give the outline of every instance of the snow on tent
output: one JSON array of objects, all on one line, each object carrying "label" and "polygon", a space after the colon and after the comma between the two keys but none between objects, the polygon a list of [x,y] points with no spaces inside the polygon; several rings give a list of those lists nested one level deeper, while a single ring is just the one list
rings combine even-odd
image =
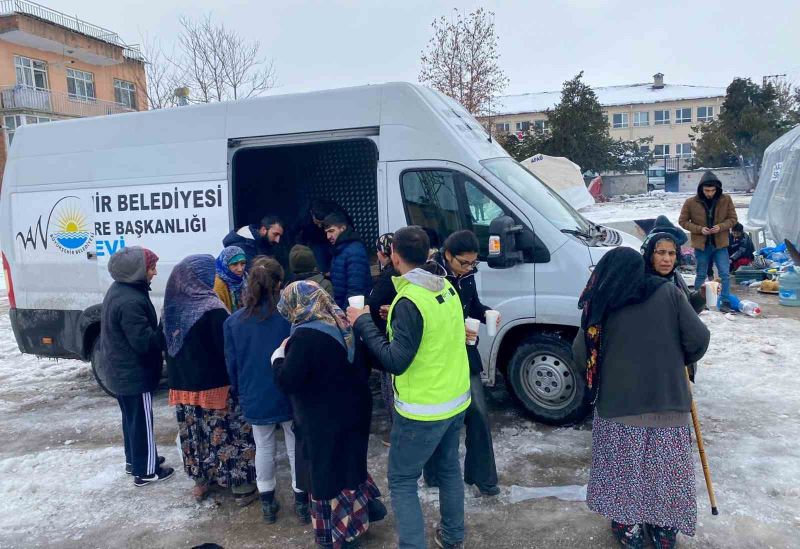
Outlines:
[{"label": "snow on tent", "polygon": [[748,218],[750,223],[759,226],[767,226],[777,243],[787,239],[794,243],[800,242],[800,124],[772,143],[765,151],[757,187],[749,207]]},{"label": "snow on tent", "polygon": [[565,157],[556,157],[539,154],[522,161],[522,165],[562,197],[576,210],[596,203],[587,189],[579,166]]}]

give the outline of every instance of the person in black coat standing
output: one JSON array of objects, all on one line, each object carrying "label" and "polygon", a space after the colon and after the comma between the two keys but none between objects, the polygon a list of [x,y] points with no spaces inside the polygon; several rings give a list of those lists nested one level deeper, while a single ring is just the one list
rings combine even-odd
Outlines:
[{"label": "person in black coat standing", "polygon": [[[482,496],[494,496],[499,494],[498,479],[491,430],[481,374],[483,368],[481,359],[477,346],[477,333],[467,332],[467,354],[469,359],[472,401],[466,412],[464,423],[466,429],[465,448],[464,479],[465,483],[476,486]],[[471,231],[463,230],[454,233],[447,238],[441,251],[434,253],[430,261],[437,272],[446,277],[458,293],[461,300],[464,318],[470,317],[486,323],[485,314],[490,308],[482,304],[478,295],[474,276],[478,262],[479,243],[476,237]],[[424,470],[425,482],[430,486],[438,486],[436,472],[429,461]]]},{"label": "person in black coat standing", "polygon": [[153,427],[152,394],[158,385],[161,373],[163,341],[155,310],[149,297],[150,283],[157,272],[158,255],[147,249],[134,246],[124,248],[110,257],[108,269],[114,281],[104,297],[101,316],[101,356],[106,386],[116,395],[121,410],[126,467],[126,473],[134,475],[134,485],[140,487],[156,481],[169,479],[173,474],[173,468],[160,466],[165,459],[158,457]]},{"label": "person in black coat standing", "polygon": [[277,309],[292,325],[291,334],[273,354],[272,363],[277,383],[292,402],[296,440],[297,489],[310,493],[310,508],[317,544],[323,547],[342,547],[352,543],[368,529],[370,520],[378,520],[369,510],[381,494],[367,471],[367,455],[372,403],[367,376],[354,364],[355,344],[352,330],[342,310],[337,307],[330,296],[315,282],[301,281],[288,285],[283,292]]}]

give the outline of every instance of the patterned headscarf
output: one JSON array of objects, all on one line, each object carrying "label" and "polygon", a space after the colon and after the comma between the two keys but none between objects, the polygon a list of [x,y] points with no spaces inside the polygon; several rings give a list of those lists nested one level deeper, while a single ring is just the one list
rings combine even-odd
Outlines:
[{"label": "patterned headscarf", "polygon": [[228,246],[221,251],[220,255],[216,258],[215,265],[216,275],[220,277],[227,286],[233,298],[235,309],[241,301],[241,296],[245,281],[245,272],[241,277],[231,271],[230,265],[234,263],[247,261],[244,251],[240,247],[234,246]]},{"label": "patterned headscarf", "polygon": [[192,327],[207,311],[226,308],[213,289],[215,270],[215,261],[212,255],[192,255],[185,258],[175,266],[168,280],[164,297],[163,326],[169,355],[175,357],[182,347],[184,339]]},{"label": "patterned headscarf", "polygon": [[348,360],[352,363],[354,355],[354,341],[352,328],[342,309],[338,307],[330,296],[317,283],[310,281],[298,281],[289,285],[283,290],[277,308],[280,314],[292,324],[292,334],[299,327],[304,327],[317,329],[334,337],[344,346],[348,354]]},{"label": "patterned headscarf", "polygon": [[378,237],[376,241],[376,250],[382,253],[387,256],[391,255],[392,251],[391,247],[393,241],[394,233],[385,233]]},{"label": "patterned headscarf", "polygon": [[158,255],[152,251],[146,248],[142,248],[144,252],[145,260],[145,266],[148,271],[155,266],[159,259]]}]

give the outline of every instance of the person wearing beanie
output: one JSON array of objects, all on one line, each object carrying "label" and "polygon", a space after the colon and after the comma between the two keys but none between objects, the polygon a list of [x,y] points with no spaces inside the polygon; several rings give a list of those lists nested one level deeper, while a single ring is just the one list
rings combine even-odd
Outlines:
[{"label": "person wearing beanie", "polygon": [[245,275],[247,260],[245,253],[242,249],[236,246],[228,246],[222,250],[215,262],[216,275],[213,289],[225,306],[229,313],[233,313],[241,307],[243,290],[245,285]]},{"label": "person wearing beanie", "polygon": [[705,281],[709,264],[713,262],[716,266],[722,283],[720,303],[723,309],[729,306],[730,285],[728,248],[729,244],[729,231],[738,221],[732,198],[723,192],[722,184],[713,171],[707,170],[702,177],[698,186],[696,195],[687,199],[683,205],[678,224],[691,234],[691,244],[694,249],[696,260],[696,270],[695,289],[699,290]]},{"label": "person wearing beanie", "polygon": [[290,250],[289,257],[289,261],[290,269],[293,274],[287,283],[306,280],[315,282],[323,288],[329,295],[333,296],[333,286],[330,280],[326,278],[324,274],[319,271],[315,255],[312,249],[306,245],[297,244]]},{"label": "person wearing beanie", "polygon": [[172,468],[162,466],[164,459],[157,454],[153,425],[152,396],[161,378],[163,341],[155,310],[149,296],[150,283],[157,272],[158,255],[145,248],[134,246],[124,248],[112,255],[108,263],[108,270],[114,281],[104,297],[101,315],[100,351],[101,379],[107,388],[115,394],[122,414],[122,427],[127,474],[134,475],[134,486],[141,487],[150,483],[170,478],[174,472]]}]

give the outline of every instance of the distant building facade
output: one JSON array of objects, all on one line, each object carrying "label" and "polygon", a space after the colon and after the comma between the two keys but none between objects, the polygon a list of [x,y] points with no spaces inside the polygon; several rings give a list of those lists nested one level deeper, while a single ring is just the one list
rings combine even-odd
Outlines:
[{"label": "distant building facade", "polygon": [[21,0],[0,0],[0,120],[4,132],[0,145],[0,178],[5,165],[8,149],[18,128],[28,124],[46,123],[61,119],[114,114],[147,109],[144,58],[138,47],[125,44],[116,33],[34,3]]},{"label": "distant building facade", "polygon": [[[718,117],[727,88],[666,84],[662,73],[653,76],[653,82],[647,83],[593,88],[606,116],[612,138],[628,140],[650,137],[654,138],[649,148],[653,151],[655,159],[676,158],[690,159],[693,153],[690,137],[692,125],[710,121]],[[493,115],[482,120],[489,128],[493,135],[515,134],[520,136],[532,129],[545,130],[549,127],[545,110],[555,107],[561,100],[561,91],[500,96],[492,107]]]}]

